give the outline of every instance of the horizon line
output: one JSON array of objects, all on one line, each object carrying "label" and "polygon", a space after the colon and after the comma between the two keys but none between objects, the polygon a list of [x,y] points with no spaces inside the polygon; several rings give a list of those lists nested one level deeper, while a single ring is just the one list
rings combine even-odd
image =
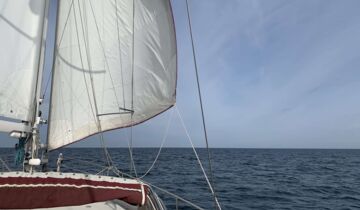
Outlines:
[{"label": "horizon line", "polygon": [[[276,147],[209,147],[209,149],[252,149],[257,150],[255,149],[262,150],[360,150],[360,148],[336,148],[316,147],[298,147],[300,148],[292,147],[282,147],[284,148]],[[91,147],[67,147],[55,149],[54,151],[61,149],[103,149],[103,147],[95,147],[89,146]],[[163,149],[192,149],[192,147],[163,147]],[[159,149],[159,147],[131,147],[134,149]],[[128,147],[107,147],[105,148],[112,149],[128,149]],[[15,147],[0,147],[0,149],[10,149]],[[206,147],[194,147],[197,149],[206,149]]]}]

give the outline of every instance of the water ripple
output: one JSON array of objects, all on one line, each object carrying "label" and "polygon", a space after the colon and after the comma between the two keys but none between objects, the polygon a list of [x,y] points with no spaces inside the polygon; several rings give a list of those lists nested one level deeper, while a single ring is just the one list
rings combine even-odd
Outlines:
[{"label": "water ripple", "polygon": [[[317,209],[360,209],[360,150],[288,150],[266,149],[213,149],[212,151],[215,186],[220,202],[224,209],[284,209]],[[205,180],[191,149],[164,149],[153,169],[144,179],[148,181],[186,198],[207,209],[213,209],[213,202]],[[88,158],[88,160],[96,160],[98,164],[103,164],[102,157],[102,150],[87,148],[81,149],[69,148],[54,152],[52,157],[56,158],[58,153],[62,152],[66,158]],[[148,169],[157,153],[157,149],[134,149],[134,157],[138,174],[142,174]],[[130,169],[128,149],[122,148],[109,150],[118,167],[126,172]],[[81,164],[75,160],[67,160],[66,165],[95,173],[98,169]],[[9,162],[13,169],[13,149],[1,149],[2,158]],[[171,210],[175,208],[175,200],[160,193],[159,194]],[[200,148],[198,152],[207,170],[206,150]],[[183,204],[179,209],[190,209]]]}]

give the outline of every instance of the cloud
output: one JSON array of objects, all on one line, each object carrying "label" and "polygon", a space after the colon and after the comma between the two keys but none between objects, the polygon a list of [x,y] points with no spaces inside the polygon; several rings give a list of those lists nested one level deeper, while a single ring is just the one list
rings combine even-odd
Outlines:
[{"label": "cloud", "polygon": [[[355,99],[353,89],[359,88],[359,61],[358,55],[360,31],[359,23],[360,17],[354,8],[360,3],[351,0],[345,4],[335,3],[329,4],[325,1],[315,1],[307,5],[300,1],[230,1],[218,3],[214,1],[208,1],[205,7],[203,1],[192,2],[192,17],[203,93],[209,128],[215,145],[232,147],[234,145],[242,147],[311,147],[326,146],[341,147],[345,145],[338,134],[359,122],[358,118],[348,119],[348,116],[358,112],[355,107],[359,105],[360,100]],[[187,50],[188,54],[183,56],[186,64],[180,64],[180,71],[192,69],[191,56],[189,43],[181,50]],[[189,84],[191,75],[186,71],[186,87],[184,91],[179,84],[179,92],[183,91],[188,93],[197,89]],[[190,106],[189,101],[196,102],[196,94],[180,98],[187,101],[182,106]],[[188,123],[194,124],[199,122],[190,122],[196,109],[186,108]],[[351,142],[360,136],[360,132],[353,132],[354,136],[347,141]],[[179,43],[186,43],[186,30]],[[303,144],[299,143],[300,139],[305,139]],[[181,8],[181,3],[176,4]]]},{"label": "cloud", "polygon": [[[345,2],[318,0],[307,2],[300,0],[289,1],[285,0],[247,0],[239,1],[198,0],[189,1],[205,112],[209,135],[210,145],[216,147],[305,147],[360,148],[360,128],[360,100],[356,90],[360,89],[360,37],[360,14],[358,10],[360,2],[356,0],[349,0]],[[179,67],[177,103],[196,146],[204,146],[200,112],[189,33],[187,22],[185,1],[172,0],[177,34]],[[134,146],[159,146],[170,113],[166,113],[134,129]],[[178,120],[175,116],[170,128],[169,139],[165,146],[189,146]],[[110,132],[105,134],[109,146],[127,146],[127,134],[130,130],[125,130]],[[93,138],[90,142],[77,144],[80,146],[98,145],[97,140]]]}]

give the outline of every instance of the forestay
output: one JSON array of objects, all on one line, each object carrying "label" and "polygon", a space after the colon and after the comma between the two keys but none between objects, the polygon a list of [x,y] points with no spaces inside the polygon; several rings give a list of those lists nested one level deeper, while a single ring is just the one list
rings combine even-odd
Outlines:
[{"label": "forestay", "polygon": [[0,116],[18,120],[31,121],[34,113],[34,103],[36,84],[39,69],[40,55],[42,44],[42,37],[45,14],[45,0],[1,0],[0,5],[0,57]]},{"label": "forestay", "polygon": [[168,109],[175,103],[177,61],[175,32],[170,0],[61,0],[59,6],[59,12],[57,28],[55,66],[53,72],[53,79],[49,126],[48,146],[50,150],[61,147],[102,131],[125,127],[140,123]]}]

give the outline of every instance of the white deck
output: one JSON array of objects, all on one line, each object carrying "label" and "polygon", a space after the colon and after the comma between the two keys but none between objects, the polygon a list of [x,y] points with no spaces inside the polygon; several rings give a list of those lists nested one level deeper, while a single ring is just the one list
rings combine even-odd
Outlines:
[{"label": "white deck", "polygon": [[130,205],[122,201],[118,200],[115,200],[111,201],[101,202],[89,204],[78,206],[61,207],[51,208],[41,208],[44,210],[44,209],[53,210],[92,210],[90,209],[99,210],[144,210],[148,209],[144,206],[145,207],[138,207]]},{"label": "white deck", "polygon": [[108,176],[96,175],[85,174],[79,173],[70,173],[50,172],[36,172],[32,173],[24,172],[0,172],[0,177],[34,177],[45,178],[49,177],[58,178],[65,178],[80,179],[84,179],[94,181],[99,181],[116,182],[130,184],[141,184],[142,182],[138,180],[134,179],[125,178]]}]

